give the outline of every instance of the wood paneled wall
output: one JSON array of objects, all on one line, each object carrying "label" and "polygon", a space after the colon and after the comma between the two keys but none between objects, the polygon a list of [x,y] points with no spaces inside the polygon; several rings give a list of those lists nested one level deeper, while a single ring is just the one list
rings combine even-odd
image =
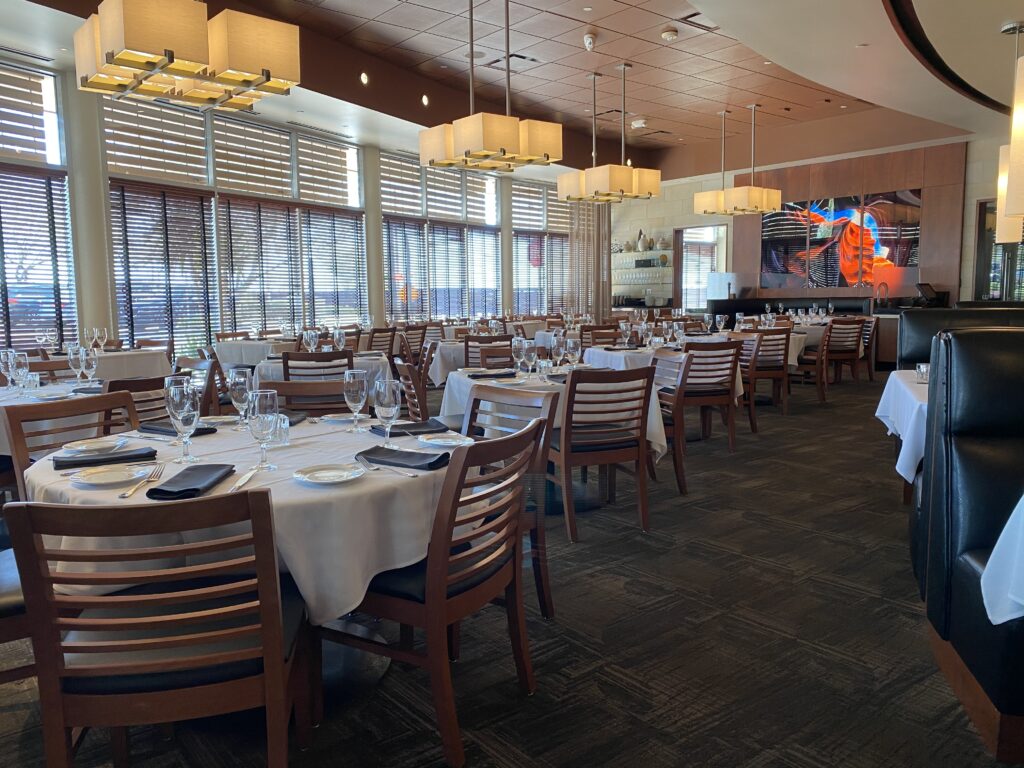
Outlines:
[{"label": "wood paneled wall", "polygon": [[[862,195],[920,188],[922,192],[920,263],[921,282],[931,282],[939,291],[949,291],[954,300],[959,294],[961,248],[966,160],[966,143],[953,143],[939,146],[768,170],[756,174],[756,184],[781,189],[783,201],[802,201],[848,195]],[[760,215],[735,217],[733,244],[733,271],[743,273],[760,273]],[[735,186],[749,185],[750,173],[736,175]]]}]

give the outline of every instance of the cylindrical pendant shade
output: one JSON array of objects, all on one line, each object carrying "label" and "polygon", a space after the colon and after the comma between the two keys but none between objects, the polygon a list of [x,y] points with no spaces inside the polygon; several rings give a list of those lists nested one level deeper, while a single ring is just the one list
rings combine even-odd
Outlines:
[{"label": "cylindrical pendant shade", "polygon": [[99,19],[97,14],[93,14],[75,31],[73,39],[75,56],[76,78],[80,89],[105,93],[114,93],[123,91],[133,82],[135,71],[105,63],[101,52],[100,41]]},{"label": "cylindrical pendant shade", "polygon": [[618,198],[627,193],[631,194],[633,189],[633,169],[629,166],[608,164],[585,170],[585,192],[587,197],[606,198]]},{"label": "cylindrical pendant shade", "polygon": [[525,161],[534,161],[543,160],[547,162],[557,162],[562,159],[562,126],[557,123],[535,120],[520,120],[519,124],[520,138],[519,159]]},{"label": "cylindrical pendant shade", "polygon": [[519,120],[514,117],[489,113],[478,113],[452,121],[454,155],[459,157],[486,158],[504,153],[513,157],[518,156],[520,149],[520,141]]},{"label": "cylindrical pendant shade", "polygon": [[[210,64],[218,80],[229,85],[249,85],[273,93],[284,93],[301,81],[299,42],[299,30],[298,26],[231,10],[224,10],[209,21],[209,38]],[[270,81],[259,83],[264,69],[270,72]]]},{"label": "cylindrical pendant shade", "polygon": [[661,171],[652,169],[642,168],[633,168],[633,175],[634,180],[633,187],[633,196],[639,198],[660,196],[660,191]]},{"label": "cylindrical pendant shade", "polygon": [[206,4],[195,0],[103,0],[98,8],[101,55],[113,54],[113,64],[147,70],[163,62],[166,50],[173,52],[174,62],[163,70],[171,74],[195,74],[205,69],[208,63],[207,16]]},{"label": "cylindrical pendant shade", "polygon": [[694,214],[722,214],[726,212],[724,196],[724,191],[720,189],[700,192],[694,195]]},{"label": "cylindrical pendant shade", "polygon": [[450,166],[460,163],[454,152],[453,143],[453,126],[448,123],[419,131],[419,156],[421,166]]},{"label": "cylindrical pendant shade", "polygon": [[583,199],[585,195],[585,172],[581,170],[573,170],[560,174],[557,178],[557,196],[559,200],[574,201],[579,201]]},{"label": "cylindrical pendant shade", "polygon": [[1007,186],[1011,147],[1007,145],[1002,145],[999,150],[999,164],[998,169],[995,238],[995,243],[1006,244],[1015,244],[1022,242],[1022,227],[1024,221],[1020,218],[1005,215]]},{"label": "cylindrical pendant shade", "polygon": [[1017,59],[1015,74],[1015,83],[1011,127],[1009,161],[1004,216],[1024,217],[1024,57]]}]

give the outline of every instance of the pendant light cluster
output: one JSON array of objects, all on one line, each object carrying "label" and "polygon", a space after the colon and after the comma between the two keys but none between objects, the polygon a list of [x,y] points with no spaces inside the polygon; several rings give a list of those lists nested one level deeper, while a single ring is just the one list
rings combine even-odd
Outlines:
[{"label": "pendant light cluster", "polygon": [[725,199],[725,120],[729,110],[724,110],[718,113],[721,118],[721,189],[704,191],[694,194],[694,213],[700,215],[728,215],[730,211],[726,208]]},{"label": "pendant light cluster", "polygon": [[207,20],[206,3],[190,0],[104,0],[73,36],[78,88],[103,94],[162,99],[201,107],[248,111],[266,94],[285,95],[300,82],[299,30],[297,26],[228,9]]},{"label": "pendant light cluster", "polygon": [[756,168],[755,161],[756,133],[756,110],[759,105],[753,103],[747,107],[751,110],[751,158],[750,185],[738,187],[725,187],[725,116],[729,111],[720,112],[721,120],[721,189],[697,193],[694,197],[694,213],[705,215],[739,215],[780,211],[782,204],[781,190],[772,188],[754,186]]},{"label": "pendant light cluster", "polygon": [[620,202],[625,199],[648,199],[660,194],[661,171],[656,169],[635,168],[627,164],[625,156],[626,73],[632,67],[627,62],[618,66],[622,73],[622,97],[620,121],[620,164],[596,165],[596,72],[594,76],[594,106],[592,112],[593,150],[593,166],[583,171],[570,171],[559,175],[557,179],[557,194],[560,199],[581,202],[605,203]]},{"label": "pendant light cluster", "polygon": [[1024,223],[1024,59],[1019,57],[1019,44],[1020,32],[1024,30],[1024,22],[1012,22],[1002,26],[1001,33],[1015,35],[1015,71],[1010,143],[999,148],[997,191],[995,242],[1000,244],[1019,243],[1024,237],[1021,230]]},{"label": "pendant light cluster", "polygon": [[469,1],[470,38],[469,69],[470,115],[419,132],[419,153],[421,166],[466,168],[471,170],[512,172],[518,167],[528,165],[545,165],[562,160],[562,133],[560,124],[537,120],[521,120],[511,115],[511,93],[509,0],[505,0],[505,60],[506,109],[504,115],[489,113],[476,113],[475,106],[473,10],[474,0]]}]

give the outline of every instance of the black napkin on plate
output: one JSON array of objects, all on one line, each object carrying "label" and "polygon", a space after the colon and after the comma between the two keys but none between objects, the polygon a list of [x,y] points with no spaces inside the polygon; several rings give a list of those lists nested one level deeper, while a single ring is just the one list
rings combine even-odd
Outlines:
[{"label": "black napkin on plate", "polygon": [[103,394],[103,384],[98,385],[89,385],[73,388],[72,392],[76,394]]},{"label": "black napkin on plate", "polygon": [[151,488],[147,492],[147,497],[153,500],[168,501],[190,499],[199,497],[219,483],[225,478],[234,473],[234,465],[220,464],[199,464],[189,466],[173,477],[159,485]]},{"label": "black napkin on plate", "polygon": [[554,374],[548,374],[546,377],[548,381],[555,383],[564,384],[567,380],[568,374],[562,373],[556,373]]},{"label": "black napkin on plate", "polygon": [[77,455],[54,455],[53,460],[53,466],[55,470],[62,470],[128,463],[144,462],[156,459],[157,452],[155,448],[147,447],[127,450],[95,454],[97,453]]},{"label": "black napkin on plate", "polygon": [[279,409],[279,413],[287,415],[289,420],[289,426],[294,426],[305,421],[308,417],[308,412],[294,411],[286,409]]},{"label": "black napkin on plate", "polygon": [[518,375],[515,371],[501,370],[496,370],[492,372],[469,373],[467,378],[474,379],[489,379],[514,378]]},{"label": "black napkin on plate", "polygon": [[450,453],[432,454],[385,448],[381,445],[359,452],[356,456],[361,457],[370,463],[419,470],[434,470],[442,468],[448,465],[450,460]]},{"label": "black napkin on plate", "polygon": [[378,351],[361,351],[359,352],[355,352],[353,356],[356,357],[379,357],[382,353]]},{"label": "black napkin on plate", "polygon": [[[432,418],[424,422],[416,422],[400,424],[396,424],[391,428],[391,437],[424,435],[425,434],[437,434],[449,431],[449,429],[444,423]],[[381,436],[385,436],[385,430],[384,426],[378,424],[371,427],[371,432]]]},{"label": "black napkin on plate", "polygon": [[[178,433],[173,426],[170,420],[158,420],[154,421],[143,422],[137,430],[141,433],[145,433],[171,436],[177,438]],[[210,426],[198,426],[190,437],[196,437],[217,433],[217,428]]]},{"label": "black napkin on plate", "polygon": [[627,351],[636,350],[637,348],[634,344],[626,347],[616,346],[607,346],[603,347],[604,350],[609,351]]}]

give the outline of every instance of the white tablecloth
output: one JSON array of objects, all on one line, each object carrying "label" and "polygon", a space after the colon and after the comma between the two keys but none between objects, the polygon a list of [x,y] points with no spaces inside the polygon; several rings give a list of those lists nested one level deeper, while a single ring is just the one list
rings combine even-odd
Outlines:
[{"label": "white tablecloth", "polygon": [[[383,469],[342,485],[318,487],[303,485],[292,479],[294,470],[321,463],[351,462],[355,452],[380,444],[383,439],[371,433],[347,434],[343,426],[321,423],[314,425],[303,423],[291,428],[291,446],[271,448],[270,459],[279,469],[255,476],[246,489],[270,488],[273,497],[275,532],[282,563],[290,570],[308,606],[313,623],[321,624],[349,612],[361,602],[370,580],[379,572],[415,563],[426,555],[435,508],[445,477],[445,471],[421,472],[417,478],[404,477]],[[54,471],[50,461],[39,461],[25,475],[30,500],[81,505],[149,503],[141,491],[129,500],[116,499],[122,489],[80,489]],[[192,453],[206,462],[235,464],[236,474],[224,480],[210,495],[224,492],[258,459],[258,448],[248,433],[222,428],[218,433],[194,439]],[[159,460],[173,459],[180,450],[162,443],[139,440],[130,442],[131,447],[153,446],[158,449]],[[64,540],[63,546],[77,548],[103,546],[96,538],[77,542]],[[133,546],[156,546],[175,542],[177,537],[158,538],[145,542],[133,542]],[[165,464],[164,481],[179,472],[182,465]],[[415,438],[394,438],[401,447],[412,448],[419,445]]]},{"label": "white tablecloth", "polygon": [[[589,347],[584,354],[584,362],[597,367],[604,367],[619,370],[633,369],[651,365],[654,357],[654,351],[648,348],[623,351],[615,351],[607,350],[601,347]],[[741,374],[737,368],[734,385],[737,398],[741,397],[744,391]],[[679,353],[681,358],[684,357],[684,353]]]},{"label": "white tablecloth", "polygon": [[896,466],[896,472],[909,483],[913,483],[919,465],[924,456],[928,397],[928,384],[917,382],[916,371],[896,370],[889,375],[875,414],[877,418],[885,424],[889,433],[899,436],[902,443]]},{"label": "white tablecloth", "polygon": [[992,624],[999,624],[1024,616],[1024,558],[1020,557],[1024,549],[1024,497],[1022,497],[1008,519],[993,549],[981,577],[981,590],[987,614]]},{"label": "white tablecloth", "polygon": [[112,352],[104,352],[99,355],[97,361],[96,378],[105,380],[112,379],[151,377],[169,375],[171,371],[170,363],[164,350],[154,349],[143,349]]},{"label": "white tablecloth", "polygon": [[[470,390],[474,384],[479,383],[502,385],[507,385],[508,379],[472,379],[466,374],[456,371],[450,375],[445,389],[441,407],[441,416],[449,416],[463,414],[468,404]],[[667,452],[667,440],[658,400],[652,396],[648,415],[647,438],[658,460]],[[555,426],[561,425],[565,406],[564,384],[550,384],[542,382],[536,374],[528,384],[516,386],[516,389],[534,389],[538,391],[548,391],[555,389],[561,392]]]},{"label": "white tablecloth", "polygon": [[[527,338],[535,338],[535,334],[546,328],[546,321],[542,320],[525,320],[521,322]],[[456,329],[469,329],[469,326],[463,325],[446,325],[444,328],[445,339],[454,340]],[[512,335],[513,331],[514,320],[513,322],[507,322],[508,333]]]},{"label": "white tablecloth", "polygon": [[[11,456],[11,451],[7,431],[6,406],[30,404],[39,404],[40,401],[21,396],[15,389],[8,391],[0,389],[0,455]],[[47,429],[59,425],[95,423],[97,418],[94,414],[87,417],[72,417],[65,419],[47,421],[33,428]],[[97,430],[92,428],[77,432],[69,432],[64,435],[64,439],[68,442],[80,439],[86,439],[98,436]],[[69,384],[50,385],[42,389],[48,393],[59,391],[70,391],[75,384]],[[81,386],[87,384],[83,379]]]},{"label": "white tablecloth", "polygon": [[[439,344],[428,372],[430,379],[437,387],[446,383],[448,378],[451,373],[465,366],[465,346],[463,341],[444,341]],[[507,346],[507,343],[498,346]]]},{"label": "white tablecloth", "polygon": [[[390,367],[387,359],[382,353],[374,357],[366,356],[357,356],[353,358],[353,368],[366,370],[369,384],[371,387],[375,381],[387,379],[390,374]],[[283,380],[283,363],[279,360],[264,360],[255,367],[254,386],[258,387],[262,381]],[[293,368],[315,368],[323,364],[313,363],[292,363]],[[313,380],[303,376],[303,380]]]},{"label": "white tablecloth", "polygon": [[297,344],[293,341],[248,340],[229,340],[216,342],[215,350],[222,369],[226,372],[231,368],[237,366],[256,366],[272,354],[279,354],[285,351],[294,351]]},{"label": "white tablecloth", "polygon": [[[538,330],[534,337],[536,344],[550,350],[553,339],[554,332],[549,330]],[[568,331],[563,335],[567,338],[573,338],[577,339],[581,337],[578,331]]]}]

